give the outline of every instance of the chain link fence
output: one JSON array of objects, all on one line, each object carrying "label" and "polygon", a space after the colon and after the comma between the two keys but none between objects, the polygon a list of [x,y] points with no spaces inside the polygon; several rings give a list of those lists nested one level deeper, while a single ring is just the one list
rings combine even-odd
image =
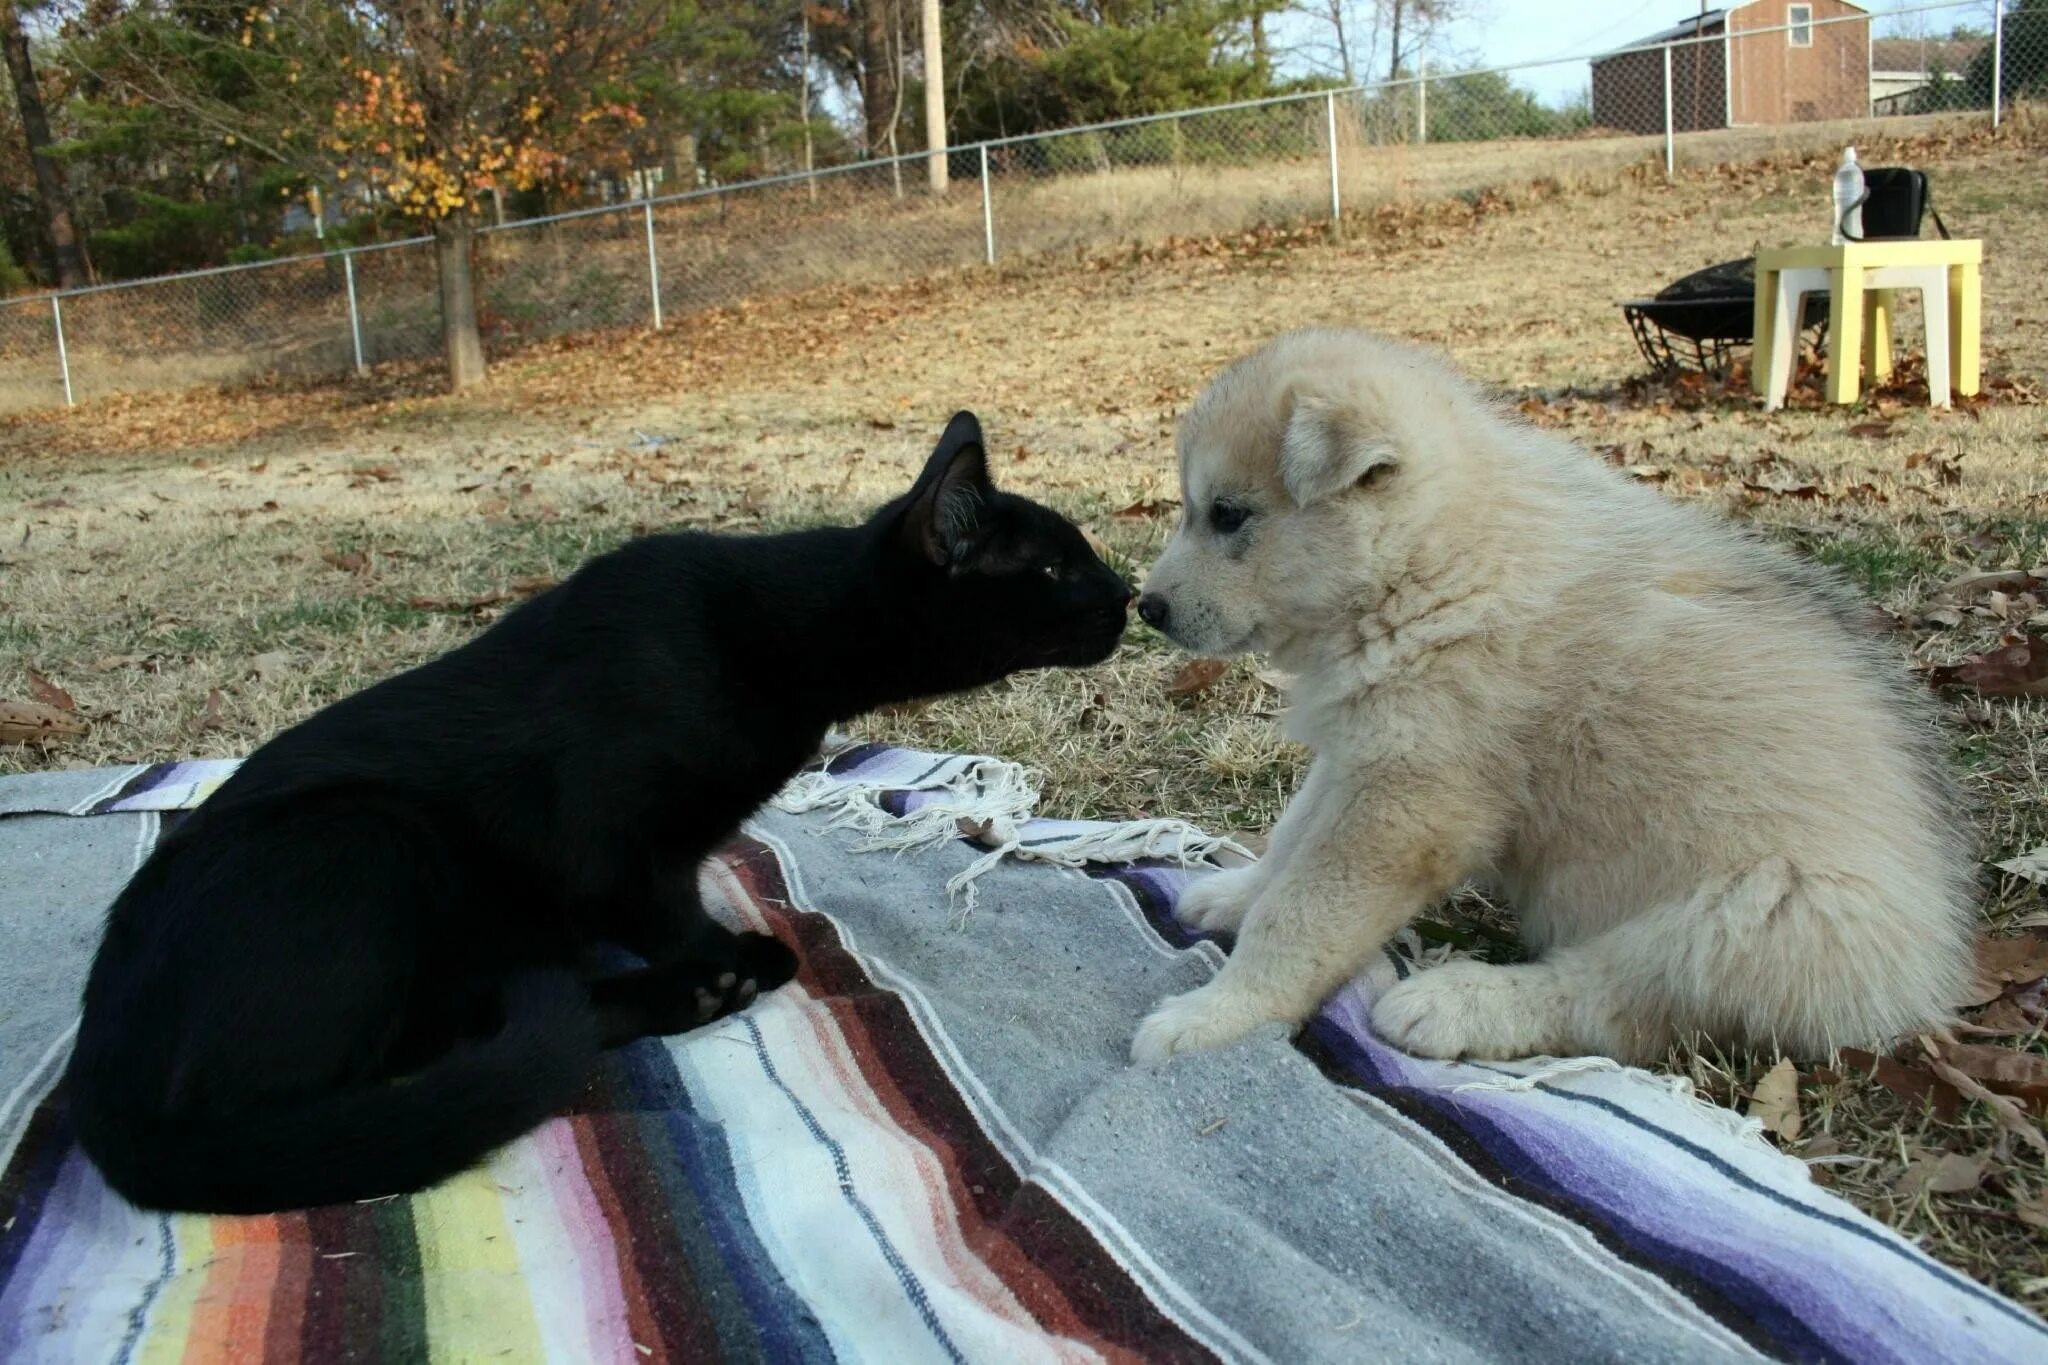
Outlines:
[{"label": "chain link fence", "polygon": [[[1345,217],[1547,179],[1567,188],[1599,178],[1792,152],[1829,151],[1878,131],[1905,132],[1914,120],[2006,118],[2016,101],[2048,99],[2048,2],[1971,0],[1829,19],[1793,5],[1790,24],[1757,25],[1739,9],[1713,12],[1615,52],[1518,67],[1446,73],[978,144],[945,152],[950,191],[928,192],[929,154],[877,160],[503,225],[479,232],[474,256],[480,325],[492,353],[561,333],[665,325],[695,310],[821,286],[887,281],[1035,256]],[[266,376],[342,376],[385,361],[433,357],[441,346],[435,246],[424,239],[0,302],[0,411],[83,401],[119,391],[238,382]],[[1564,64],[1586,71],[1585,96],[1560,107],[1539,102],[1515,77]]]}]

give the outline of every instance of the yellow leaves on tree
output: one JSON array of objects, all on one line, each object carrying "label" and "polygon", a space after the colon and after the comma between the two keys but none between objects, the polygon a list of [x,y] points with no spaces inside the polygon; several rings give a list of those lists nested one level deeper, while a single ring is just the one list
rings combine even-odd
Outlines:
[{"label": "yellow leaves on tree", "polygon": [[[480,208],[483,195],[493,190],[526,190],[566,176],[572,166],[585,170],[617,159],[625,131],[645,126],[639,110],[628,104],[604,100],[575,111],[560,109],[539,94],[529,95],[498,120],[471,110],[438,127],[401,68],[394,64],[381,70],[361,65],[349,73],[355,88],[351,97],[338,103],[324,144],[332,154],[352,161],[369,184],[405,213],[429,221]],[[347,165],[336,168],[337,178],[348,179]]]}]

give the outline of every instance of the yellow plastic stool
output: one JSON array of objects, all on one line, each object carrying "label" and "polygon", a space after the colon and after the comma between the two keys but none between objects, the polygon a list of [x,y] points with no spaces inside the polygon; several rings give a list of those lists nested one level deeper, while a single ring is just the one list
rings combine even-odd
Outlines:
[{"label": "yellow plastic stool", "polygon": [[[1826,399],[1832,403],[1852,403],[1859,394],[1859,360],[1868,366],[1875,381],[1891,373],[1890,319],[1893,288],[1920,288],[1929,330],[1930,402],[1946,407],[1948,388],[1965,397],[1977,394],[1980,387],[1981,279],[1982,242],[1978,240],[1899,240],[1765,250],[1757,255],[1751,385],[1771,409],[1781,407],[1787,392],[1798,333],[1799,296],[1819,286],[1819,273],[1825,272],[1830,304]],[[1925,289],[1938,278],[1921,273],[1931,268],[1946,271],[1946,309],[1940,307],[1940,293]],[[1946,349],[1949,376],[1936,376],[1932,362]]]}]

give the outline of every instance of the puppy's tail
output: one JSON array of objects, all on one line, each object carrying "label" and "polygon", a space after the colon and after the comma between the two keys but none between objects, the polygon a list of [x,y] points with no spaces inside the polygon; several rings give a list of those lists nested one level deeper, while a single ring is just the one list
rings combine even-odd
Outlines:
[{"label": "puppy's tail", "polygon": [[297,1102],[285,1101],[228,1116],[183,1121],[139,1112],[88,1086],[74,1087],[74,1116],[80,1142],[114,1189],[142,1208],[242,1215],[310,1207],[411,1192],[459,1172],[568,1105],[587,1081],[600,1050],[597,1020],[581,983],[567,972],[534,972],[507,983],[504,1028],[483,1043],[456,1048],[421,1070],[398,1079]]}]

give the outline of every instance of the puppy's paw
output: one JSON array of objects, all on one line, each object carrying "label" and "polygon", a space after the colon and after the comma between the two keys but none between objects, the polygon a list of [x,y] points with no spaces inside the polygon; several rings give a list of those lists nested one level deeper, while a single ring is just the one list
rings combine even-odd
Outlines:
[{"label": "puppy's paw", "polygon": [[1208,932],[1237,932],[1251,908],[1257,888],[1253,867],[1240,867],[1209,874],[1191,883],[1181,895],[1175,908],[1176,918],[1184,925]]},{"label": "puppy's paw", "polygon": [[1421,1056],[1451,1060],[1459,1058],[1508,1059],[1560,1051],[1558,1037],[1564,1020],[1562,1006],[1540,966],[1506,967],[1460,960],[1424,971],[1389,989],[1374,1005],[1371,1024],[1381,1037],[1405,1051]]},{"label": "puppy's paw", "polygon": [[1132,1046],[1132,1060],[1140,1065],[1157,1066],[1176,1053],[1220,1048],[1239,1040],[1263,1024],[1276,1020],[1276,1013],[1258,1008],[1257,1003],[1214,983],[1166,1000],[1139,1025]]}]

